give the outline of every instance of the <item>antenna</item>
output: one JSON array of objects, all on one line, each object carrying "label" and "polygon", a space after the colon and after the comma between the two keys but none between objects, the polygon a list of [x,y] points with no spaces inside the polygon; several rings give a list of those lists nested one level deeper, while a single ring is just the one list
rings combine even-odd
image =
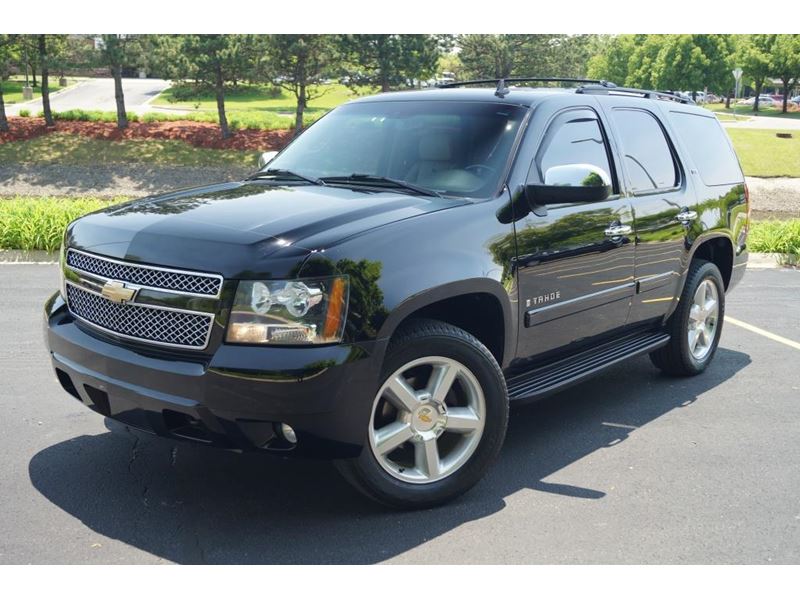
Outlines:
[{"label": "antenna", "polygon": [[500,98],[504,98],[510,91],[508,87],[506,87],[504,78],[499,78],[495,92],[495,96]]}]

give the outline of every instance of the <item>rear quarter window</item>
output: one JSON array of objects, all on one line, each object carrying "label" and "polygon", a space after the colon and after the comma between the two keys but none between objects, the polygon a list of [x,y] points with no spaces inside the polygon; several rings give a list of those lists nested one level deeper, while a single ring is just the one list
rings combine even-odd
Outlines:
[{"label": "rear quarter window", "polygon": [[735,184],[743,182],[743,176],[736,157],[722,127],[714,117],[698,114],[675,111],[671,111],[671,120],[678,135],[697,168],[703,183],[709,186]]}]

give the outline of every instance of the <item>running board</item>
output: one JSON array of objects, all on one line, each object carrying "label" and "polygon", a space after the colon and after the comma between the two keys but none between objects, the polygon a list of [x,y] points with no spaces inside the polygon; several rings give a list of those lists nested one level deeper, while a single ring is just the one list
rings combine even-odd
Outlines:
[{"label": "running board", "polygon": [[549,394],[584,380],[612,365],[636,356],[648,353],[667,344],[670,338],[667,333],[649,331],[628,336],[587,349],[570,356],[536,367],[529,371],[507,379],[507,387],[510,400],[535,399]]}]

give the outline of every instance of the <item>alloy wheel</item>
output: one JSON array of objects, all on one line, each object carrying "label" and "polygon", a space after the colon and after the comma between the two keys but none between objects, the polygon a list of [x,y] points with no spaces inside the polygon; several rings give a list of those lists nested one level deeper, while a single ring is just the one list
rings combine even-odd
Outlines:
[{"label": "alloy wheel", "polygon": [[413,360],[392,373],[385,381],[375,398],[369,430],[370,447],[375,458],[382,468],[395,478],[409,483],[424,484],[444,479],[462,467],[474,453],[480,441],[485,423],[486,411],[484,394],[476,377],[467,367],[453,359],[437,356],[431,356]]},{"label": "alloy wheel", "polygon": [[700,283],[695,292],[689,314],[687,333],[689,349],[693,357],[697,360],[703,360],[709,353],[713,347],[716,332],[718,324],[719,306],[718,290],[712,279],[706,278]]}]

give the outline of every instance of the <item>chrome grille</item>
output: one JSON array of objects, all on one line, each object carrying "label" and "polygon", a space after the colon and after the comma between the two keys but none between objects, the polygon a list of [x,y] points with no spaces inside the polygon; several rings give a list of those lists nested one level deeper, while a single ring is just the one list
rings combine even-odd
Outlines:
[{"label": "chrome grille", "polygon": [[97,294],[68,283],[66,287],[68,305],[73,314],[95,326],[115,334],[157,344],[179,347],[184,347],[198,350],[206,347],[213,322],[213,315],[173,310],[134,304],[117,304]]},{"label": "chrome grille", "polygon": [[67,253],[66,260],[67,265],[72,268],[109,279],[123,281],[146,287],[212,297],[217,297],[221,291],[222,277],[215,275],[187,272],[149,266],[143,266],[105,258],[70,249]]}]

